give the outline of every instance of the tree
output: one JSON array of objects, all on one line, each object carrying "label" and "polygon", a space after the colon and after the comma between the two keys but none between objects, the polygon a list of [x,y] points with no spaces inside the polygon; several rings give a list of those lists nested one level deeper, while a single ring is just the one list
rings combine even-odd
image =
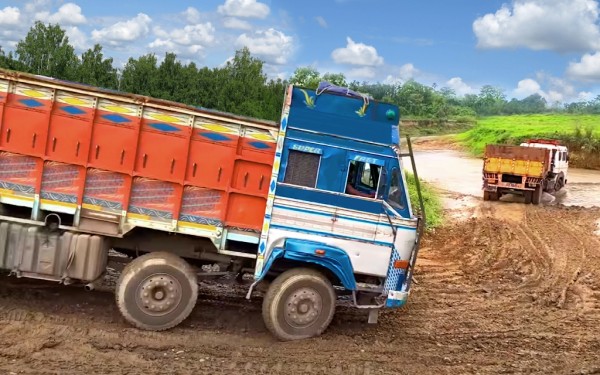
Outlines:
[{"label": "tree", "polygon": [[54,25],[50,24],[47,26],[37,20],[34,25],[27,34],[24,40],[19,41],[16,47],[16,51],[17,59],[22,66],[27,71],[35,74],[70,80],[74,79],[78,63],[78,59],[74,52],[74,48],[70,45],[65,32],[58,24]]},{"label": "tree", "polygon": [[123,91],[143,95],[159,97],[158,93],[157,62],[157,57],[153,54],[147,54],[136,59],[130,58],[123,69],[120,85],[120,89]]},{"label": "tree", "polygon": [[327,73],[323,75],[322,80],[330,83],[337,86],[343,87],[347,87],[348,85],[345,78],[344,74],[340,73]]},{"label": "tree", "polygon": [[76,80],[82,83],[112,89],[118,89],[118,83],[117,72],[113,65],[113,59],[111,58],[104,59],[101,45],[97,44],[92,48],[82,54],[81,61],[77,69]]},{"label": "tree", "polygon": [[320,74],[315,68],[309,67],[298,67],[290,79],[290,83],[307,88],[312,89],[316,89],[321,79]]}]

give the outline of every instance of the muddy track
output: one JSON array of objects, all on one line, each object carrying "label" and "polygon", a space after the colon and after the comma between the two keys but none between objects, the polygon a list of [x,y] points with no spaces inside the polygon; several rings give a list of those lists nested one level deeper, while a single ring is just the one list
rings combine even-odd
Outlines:
[{"label": "muddy track", "polygon": [[0,278],[0,372],[47,374],[116,373],[141,374],[175,373],[188,374],[247,374],[270,373],[293,374],[387,374],[538,373],[543,374],[600,373],[600,338],[597,334],[597,323],[600,319],[600,238],[593,234],[600,210],[594,209],[528,206],[516,203],[486,202],[461,211],[463,219],[438,230],[424,240],[415,277],[417,281],[407,307],[383,313],[377,326],[366,326],[363,312],[340,306],[329,331],[317,339],[288,343],[275,342],[267,332],[261,320],[261,297],[246,302],[243,287],[229,287],[213,282],[202,285],[198,305],[189,319],[173,330],[157,333],[139,331],[128,326],[118,314],[108,281],[108,291],[86,292],[78,288],[4,277]]}]

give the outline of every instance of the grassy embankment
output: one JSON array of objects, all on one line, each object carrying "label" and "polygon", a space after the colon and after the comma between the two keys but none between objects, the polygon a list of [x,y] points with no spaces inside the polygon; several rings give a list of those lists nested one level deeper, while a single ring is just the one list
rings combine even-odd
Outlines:
[{"label": "grassy embankment", "polygon": [[[427,229],[432,229],[441,226],[443,223],[443,210],[441,201],[437,193],[432,186],[420,179],[420,185],[423,198],[426,215],[427,225]],[[413,212],[418,213],[420,212],[419,202],[416,187],[416,179],[412,173],[406,172],[406,176],[409,192],[412,208],[413,206]]]},{"label": "grassy embankment", "polygon": [[570,166],[594,169],[600,169],[600,115],[592,115],[543,114],[533,115],[495,116],[478,119],[478,124],[473,128],[456,136],[457,140],[466,146],[473,155],[481,156],[486,144],[517,144],[530,138],[543,138],[558,139],[569,148],[571,153]]}]

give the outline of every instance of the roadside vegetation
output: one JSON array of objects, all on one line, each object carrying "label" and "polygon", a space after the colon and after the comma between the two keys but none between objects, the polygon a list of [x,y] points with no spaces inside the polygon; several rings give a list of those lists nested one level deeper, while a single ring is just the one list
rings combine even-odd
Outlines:
[{"label": "roadside vegetation", "polygon": [[[443,207],[439,195],[435,190],[432,185],[420,179],[420,185],[424,203],[424,207],[426,215],[427,227],[428,230],[434,229],[441,226],[444,218],[443,213]],[[414,174],[406,171],[406,178],[409,190],[411,205],[415,214],[420,214],[420,209],[416,185],[416,180]]]},{"label": "roadside vegetation", "polygon": [[268,78],[264,61],[252,55],[247,48],[240,49],[223,66],[211,68],[180,60],[175,53],[168,52],[161,56],[151,53],[142,56],[129,58],[124,65],[104,55],[102,44],[97,44],[80,55],[76,53],[63,28],[57,24],[45,24],[38,21],[30,29],[24,39],[20,40],[12,50],[0,49],[0,67],[127,92],[149,96],[232,113],[275,121],[279,121],[285,87],[291,83],[315,89],[322,80],[370,95],[373,99],[381,100],[398,105],[408,134],[423,135],[456,133],[472,127],[476,119],[485,116],[550,113],[591,114],[600,114],[600,95],[595,100],[564,104],[548,102],[537,93],[522,99],[508,99],[502,89],[485,84],[478,93],[459,96],[450,88],[434,84],[428,86],[412,80],[387,83],[348,81],[344,74],[333,72],[322,73],[310,66],[298,67],[288,79]]},{"label": "roadside vegetation", "polygon": [[481,118],[475,127],[463,133],[457,135],[456,139],[460,142],[475,156],[482,156],[486,144],[518,144],[531,138],[546,138],[559,140],[568,147],[571,152],[570,165],[577,167],[596,169],[600,169],[600,115],[590,115],[556,114],[517,115],[511,116],[496,116]]}]

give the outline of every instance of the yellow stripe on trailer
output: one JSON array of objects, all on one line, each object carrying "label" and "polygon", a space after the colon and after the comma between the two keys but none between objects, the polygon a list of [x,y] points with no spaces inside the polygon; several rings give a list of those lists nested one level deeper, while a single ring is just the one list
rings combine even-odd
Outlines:
[{"label": "yellow stripe on trailer", "polygon": [[519,175],[525,175],[533,177],[543,177],[544,169],[544,163],[539,161],[517,160],[491,157],[486,159],[484,169],[485,172],[490,173],[497,173]]}]

